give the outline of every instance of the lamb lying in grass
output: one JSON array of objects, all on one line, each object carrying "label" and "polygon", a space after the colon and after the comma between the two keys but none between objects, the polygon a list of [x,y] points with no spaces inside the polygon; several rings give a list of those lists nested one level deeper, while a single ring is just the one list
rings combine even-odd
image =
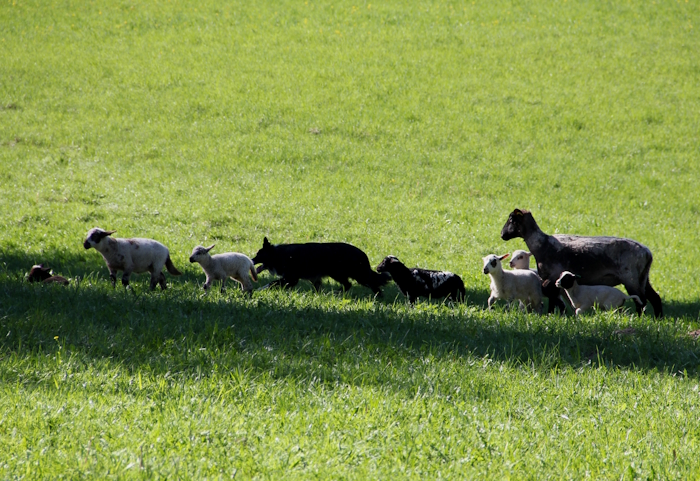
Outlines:
[{"label": "lamb lying in grass", "polygon": [[597,305],[602,310],[616,309],[622,307],[628,299],[632,299],[638,306],[643,303],[637,295],[628,296],[620,290],[614,287],[599,285],[579,285],[577,281],[578,276],[568,271],[564,271],[560,276],[555,283],[556,287],[564,289],[577,315]]},{"label": "lamb lying in grass", "polygon": [[536,311],[541,314],[542,302],[542,296],[541,281],[538,275],[529,269],[503,270],[501,261],[506,258],[509,254],[498,256],[493,254],[483,258],[484,263],[483,272],[491,277],[491,285],[490,283],[491,294],[488,300],[488,308],[491,308],[496,299],[503,299],[507,301],[517,300],[521,301],[529,311]]},{"label": "lamb lying in grass", "polygon": [[51,271],[51,269],[43,264],[34,265],[26,277],[29,282],[39,282],[43,284],[55,284],[68,285],[70,281],[66,278],[62,276],[55,276]]},{"label": "lamb lying in grass", "polygon": [[115,231],[105,231],[100,228],[94,228],[87,232],[87,237],[83,244],[85,249],[94,248],[101,253],[107,264],[113,286],[116,286],[116,275],[119,270],[123,271],[122,284],[128,288],[130,275],[134,273],[151,272],[150,287],[153,291],[158,283],[164,291],[166,287],[165,277],[162,271],[164,265],[170,274],[177,276],[181,275],[171,261],[168,248],[155,240],[139,238],[125,239],[117,239],[110,237]]},{"label": "lamb lying in grass", "polygon": [[240,283],[243,291],[252,295],[253,287],[251,279],[255,281],[258,280],[255,266],[250,258],[243,254],[233,252],[218,254],[211,256],[208,252],[213,249],[215,245],[208,247],[199,246],[195,247],[189,259],[191,263],[198,262],[206,274],[206,280],[203,288],[207,291],[214,281],[221,281],[221,292],[225,292],[225,286],[227,278],[232,278]]}]

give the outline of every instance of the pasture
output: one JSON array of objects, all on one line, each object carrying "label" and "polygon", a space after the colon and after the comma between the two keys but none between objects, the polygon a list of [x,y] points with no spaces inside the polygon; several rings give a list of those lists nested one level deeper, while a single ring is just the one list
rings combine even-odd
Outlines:
[{"label": "pasture", "polygon": [[[700,217],[700,7],[697,2],[397,1],[378,3],[295,1],[268,2],[153,0],[145,2],[2,0],[0,8],[0,474],[3,479],[280,479],[303,478],[686,479],[699,476],[700,346],[690,332],[700,328],[700,257],[696,246]],[[489,280],[481,271],[481,257],[525,248],[521,238],[504,243],[498,234],[515,207],[531,210],[544,232],[629,237],[645,244],[655,254],[650,279],[663,300],[665,319],[628,312],[589,314],[580,318],[530,315],[502,308],[485,311]],[[237,290],[203,292],[204,273],[187,259],[198,243],[253,256],[266,236],[273,242],[346,241],[364,250],[374,266],[391,253],[409,265],[454,271],[464,279],[468,302],[453,306],[433,300],[409,306],[393,284],[377,300],[361,285],[344,292],[331,280],[317,293],[304,281],[294,291],[259,290],[250,299]],[[87,231],[94,226],[117,231],[116,237],[151,237],[166,244],[182,277],[166,276],[169,290],[149,292],[147,275],[132,276],[132,290],[112,289],[101,255],[81,246]],[[24,273],[41,261],[73,281],[69,287],[27,284]],[[274,278],[265,272],[258,286]]]}]

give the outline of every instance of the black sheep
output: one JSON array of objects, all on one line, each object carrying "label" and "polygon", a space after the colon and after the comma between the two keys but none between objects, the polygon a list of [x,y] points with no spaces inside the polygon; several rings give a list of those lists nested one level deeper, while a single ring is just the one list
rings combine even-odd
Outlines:
[{"label": "black sheep", "polygon": [[449,297],[456,302],[464,299],[466,292],[462,279],[457,275],[451,272],[429,270],[415,267],[407,268],[397,257],[390,255],[381,262],[377,268],[378,273],[389,273],[403,294],[408,298],[409,302],[414,303],[418,297],[442,298]]}]

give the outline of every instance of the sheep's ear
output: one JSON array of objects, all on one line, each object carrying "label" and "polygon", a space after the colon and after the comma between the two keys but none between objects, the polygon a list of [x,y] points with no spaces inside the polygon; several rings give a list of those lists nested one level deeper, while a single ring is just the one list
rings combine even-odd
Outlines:
[{"label": "sheep's ear", "polygon": [[204,249],[208,252],[214,248],[215,246],[215,244],[212,244],[212,245]]},{"label": "sheep's ear", "polygon": [[267,246],[271,245],[267,237],[266,236],[264,237],[263,246]]},{"label": "sheep's ear", "polygon": [[511,253],[507,253],[503,255],[499,257],[498,257],[501,261],[508,257],[510,254]]},{"label": "sheep's ear", "polygon": [[104,232],[105,236],[109,236],[117,232],[116,230],[112,231],[106,231]]},{"label": "sheep's ear", "polygon": [[546,287],[545,288],[552,282],[548,279],[546,279],[546,280],[542,282],[542,287]]},{"label": "sheep's ear", "polygon": [[573,276],[577,279],[581,279],[582,277],[581,275],[577,274],[576,274]]},{"label": "sheep's ear", "polygon": [[533,254],[530,252],[529,252],[524,253],[528,256],[532,256]]},{"label": "sheep's ear", "polygon": [[514,215],[518,216],[522,216],[523,214],[523,212],[519,209],[516,208],[513,212]]}]

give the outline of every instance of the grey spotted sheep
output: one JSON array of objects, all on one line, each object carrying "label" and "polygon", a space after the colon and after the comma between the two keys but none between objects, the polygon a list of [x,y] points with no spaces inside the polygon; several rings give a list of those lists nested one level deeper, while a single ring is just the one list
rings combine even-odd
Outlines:
[{"label": "grey spotted sheep", "polygon": [[549,313],[553,312],[556,305],[564,313],[565,307],[559,298],[560,291],[554,284],[564,270],[574,272],[581,276],[579,285],[603,285],[612,286],[623,284],[629,294],[638,296],[642,302],[636,306],[638,315],[649,300],[657,317],[663,317],[661,298],[651,285],[649,279],[649,273],[653,258],[650,250],[642,244],[630,239],[614,237],[593,237],[558,234],[550,236],[541,230],[530,212],[525,210],[515,209],[510,215],[501,232],[501,238],[506,241],[518,237],[523,238],[529,250],[536,258],[538,272],[543,282],[544,293],[549,299]]},{"label": "grey spotted sheep", "polygon": [[208,253],[216,246],[214,244],[208,247],[198,246],[194,248],[189,260],[191,263],[198,262],[206,274],[206,280],[203,289],[208,290],[214,281],[221,281],[221,291],[224,292],[226,281],[229,277],[240,283],[243,291],[252,295],[253,287],[252,281],[258,281],[255,266],[250,258],[243,254],[234,252],[217,254],[212,256]]},{"label": "grey spotted sheep", "polygon": [[119,271],[123,271],[122,283],[125,287],[129,287],[129,280],[132,273],[138,273],[151,272],[150,289],[154,290],[158,283],[164,291],[166,287],[165,276],[162,271],[164,266],[170,274],[177,276],[181,275],[171,261],[168,248],[159,242],[151,239],[137,238],[114,238],[110,236],[117,231],[106,231],[100,228],[94,228],[89,231],[83,244],[85,249],[94,248],[101,253],[108,267],[112,284],[116,287],[116,276]]},{"label": "grey spotted sheep", "polygon": [[402,293],[407,297],[410,303],[414,303],[419,297],[439,298],[448,297],[454,301],[460,301],[464,299],[466,292],[462,279],[457,275],[448,271],[439,271],[424,269],[416,267],[412,268],[407,267],[396,257],[390,254],[377,266],[377,272],[390,274]]}]

